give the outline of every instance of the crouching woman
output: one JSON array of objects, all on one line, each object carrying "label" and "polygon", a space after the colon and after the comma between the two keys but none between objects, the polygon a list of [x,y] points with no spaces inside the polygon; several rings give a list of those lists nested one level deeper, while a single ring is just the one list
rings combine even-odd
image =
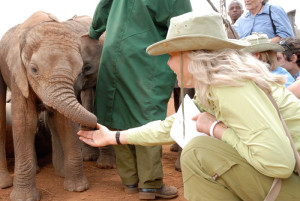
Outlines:
[{"label": "crouching woman", "polygon": [[[193,138],[184,148],[181,157],[181,162],[184,185],[184,192],[186,200],[263,200],[267,195],[272,185],[274,178],[282,178],[282,185],[277,200],[295,200],[300,199],[300,178],[294,173],[295,163],[294,153],[277,112],[267,95],[272,95],[279,107],[280,112],[287,125],[297,149],[300,150],[300,107],[299,100],[284,87],[285,77],[279,75],[271,74],[265,64],[250,55],[239,50],[250,44],[246,42],[227,38],[220,14],[212,14],[200,16],[192,12],[172,18],[166,39],[148,47],[147,52],[152,55],[159,55],[168,53],[170,57],[168,63],[170,67],[177,75],[180,87],[187,88],[195,87],[196,91],[194,102],[202,112],[193,118],[196,122],[196,129],[208,135]],[[162,121],[154,121],[140,127],[119,132],[111,131],[99,124],[96,131],[78,131],[79,139],[92,146],[105,146],[111,144],[137,144],[146,146],[175,143],[170,136],[170,132],[176,113]]]}]

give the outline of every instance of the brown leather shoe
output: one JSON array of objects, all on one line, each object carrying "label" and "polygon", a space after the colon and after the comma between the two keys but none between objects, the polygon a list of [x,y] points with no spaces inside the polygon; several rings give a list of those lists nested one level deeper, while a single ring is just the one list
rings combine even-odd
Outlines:
[{"label": "brown leather shoe", "polygon": [[144,200],[146,199],[151,200],[151,199],[153,200],[157,198],[166,198],[168,199],[173,198],[178,196],[178,192],[176,187],[170,186],[170,187],[163,185],[162,187],[158,189],[148,188],[141,188],[139,194],[139,199]]},{"label": "brown leather shoe", "polygon": [[138,189],[138,185],[137,184],[135,185],[124,185],[123,183],[123,188],[125,192],[125,193],[130,194],[138,193],[139,192]]}]

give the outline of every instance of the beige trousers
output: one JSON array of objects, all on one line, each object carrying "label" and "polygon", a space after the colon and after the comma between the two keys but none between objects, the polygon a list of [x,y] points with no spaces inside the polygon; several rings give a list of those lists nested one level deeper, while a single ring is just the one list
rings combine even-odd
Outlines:
[{"label": "beige trousers", "polygon": [[[263,201],[267,194],[273,182],[273,178],[265,176],[257,171],[229,145],[222,141],[214,138],[201,136],[195,138],[189,142],[183,150],[181,157],[181,164],[184,186],[184,195],[187,200],[192,201],[219,201],[217,200],[228,201],[242,200],[249,201]],[[300,200],[300,177],[294,173],[288,178],[282,180],[282,185],[280,193],[277,200],[290,201]]]}]

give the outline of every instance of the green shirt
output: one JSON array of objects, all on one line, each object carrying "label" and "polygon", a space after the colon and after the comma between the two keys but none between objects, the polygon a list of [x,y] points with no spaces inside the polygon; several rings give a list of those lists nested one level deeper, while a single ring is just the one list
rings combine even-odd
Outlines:
[{"label": "green shirt", "polygon": [[[199,102],[195,100],[196,105],[203,111],[207,111],[214,114],[218,120],[223,121],[227,128],[222,137],[222,140],[230,145],[244,158],[262,174],[272,177],[280,177],[284,178],[289,177],[295,166],[295,161],[292,149],[281,122],[278,116],[277,111],[264,92],[252,82],[248,81],[243,86],[237,87],[225,87],[211,88],[211,94],[214,99],[213,104],[210,108],[203,108]],[[300,101],[282,85],[272,84],[272,94],[277,103],[298,151],[300,151]],[[152,145],[174,143],[169,134],[174,118],[174,114],[165,120],[152,122],[141,127],[128,130],[127,140],[129,144]]]},{"label": "green shirt", "polygon": [[142,125],[153,120],[164,119],[166,115],[168,101],[175,83],[175,75],[171,69],[167,66],[168,55],[155,56],[151,56],[146,53],[146,48],[150,45],[161,40],[165,39],[170,21],[170,18],[192,11],[191,5],[189,0],[102,0],[99,3],[94,14],[93,21],[89,31],[90,37],[97,39],[106,30],[105,41],[101,57],[96,89],[95,109],[95,113],[98,118],[98,122],[112,128],[121,129],[126,129]]}]

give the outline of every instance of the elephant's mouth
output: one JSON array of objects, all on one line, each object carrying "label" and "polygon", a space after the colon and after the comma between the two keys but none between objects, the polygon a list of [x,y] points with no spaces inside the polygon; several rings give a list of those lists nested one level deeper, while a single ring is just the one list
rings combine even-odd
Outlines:
[{"label": "elephant's mouth", "polygon": [[42,112],[43,111],[48,110],[49,107],[43,103],[41,99],[38,97],[37,98],[36,102],[37,110],[38,112]]}]

